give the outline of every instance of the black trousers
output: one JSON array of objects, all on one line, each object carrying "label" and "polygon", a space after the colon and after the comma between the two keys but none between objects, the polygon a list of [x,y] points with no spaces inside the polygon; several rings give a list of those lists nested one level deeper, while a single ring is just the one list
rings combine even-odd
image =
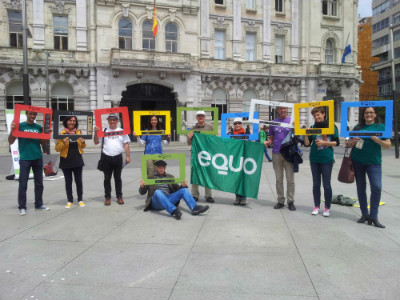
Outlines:
[{"label": "black trousers", "polygon": [[73,202],[73,192],[72,188],[73,176],[74,175],[75,180],[78,199],[78,202],[82,200],[83,191],[82,176],[82,171],[83,167],[77,167],[75,168],[63,168],[62,170],[64,175],[65,181],[65,185],[67,196],[68,202]]},{"label": "black trousers", "polygon": [[104,180],[105,198],[111,198],[111,190],[112,192],[111,183],[111,178],[113,174],[114,176],[115,187],[116,193],[116,197],[122,197],[122,181],[121,177],[123,162],[123,158],[122,154],[115,156],[108,156],[103,153],[104,160],[103,165]]}]

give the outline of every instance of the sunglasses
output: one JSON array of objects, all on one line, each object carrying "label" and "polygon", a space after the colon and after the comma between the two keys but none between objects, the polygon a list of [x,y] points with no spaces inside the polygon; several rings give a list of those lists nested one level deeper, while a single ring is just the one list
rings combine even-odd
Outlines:
[{"label": "sunglasses", "polygon": [[234,122],[234,126],[235,125],[243,124],[241,122]]}]

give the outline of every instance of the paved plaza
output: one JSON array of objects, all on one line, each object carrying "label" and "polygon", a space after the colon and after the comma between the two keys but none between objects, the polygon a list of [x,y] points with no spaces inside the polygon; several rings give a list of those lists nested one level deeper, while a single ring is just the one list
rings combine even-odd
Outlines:
[{"label": "paved plaza", "polygon": [[[114,196],[110,208],[103,205],[103,174],[95,169],[99,154],[99,148],[89,150],[84,156],[84,200],[87,206],[65,209],[66,197],[63,178],[44,181],[44,204],[50,207],[51,211],[41,212],[33,210],[33,181],[29,181],[27,216],[17,216],[17,196],[18,182],[6,180],[12,160],[4,150],[0,162],[0,300],[7,300],[103,300],[115,299],[184,300],[212,299],[217,300],[318,300],[400,299],[400,160],[394,158],[394,150],[383,151],[383,188],[382,199],[386,204],[380,207],[379,219],[386,229],[380,229],[356,222],[360,215],[360,208],[332,205],[330,217],[312,216],[312,181],[307,148],[304,155],[305,161],[296,175],[295,212],[272,209],[276,202],[275,179],[272,164],[264,160],[258,199],[249,199],[247,207],[233,206],[234,195],[214,190],[216,201],[204,215],[192,216],[185,204],[181,204],[183,215],[179,222],[164,212],[143,212],[145,197],[138,194],[140,175],[139,161],[144,149],[133,146],[131,157],[134,162],[123,170],[123,186],[125,205],[118,205]],[[336,149],[338,161],[334,166],[332,184],[334,193],[356,197],[356,185],[339,183],[336,178],[340,166],[342,149]],[[190,178],[189,147],[174,143],[166,149],[167,153],[185,152],[187,159],[186,174]],[[179,167],[169,166],[167,172],[176,173]]]}]

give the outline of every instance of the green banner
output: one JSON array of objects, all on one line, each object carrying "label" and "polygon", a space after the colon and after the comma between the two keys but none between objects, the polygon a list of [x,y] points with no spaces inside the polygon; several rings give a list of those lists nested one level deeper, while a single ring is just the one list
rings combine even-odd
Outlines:
[{"label": "green banner", "polygon": [[192,142],[191,167],[191,183],[207,187],[212,189],[224,191],[241,195],[257,199],[264,151],[264,145],[260,143],[233,139],[229,139],[213,136],[195,133]]}]

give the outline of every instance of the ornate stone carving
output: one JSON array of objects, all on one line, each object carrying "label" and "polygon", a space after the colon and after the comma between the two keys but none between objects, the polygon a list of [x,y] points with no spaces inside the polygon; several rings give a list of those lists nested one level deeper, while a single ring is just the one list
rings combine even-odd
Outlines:
[{"label": "ornate stone carving", "polygon": [[15,78],[20,78],[22,73],[22,67],[17,66],[13,66],[12,69],[12,76]]},{"label": "ornate stone carving", "polygon": [[79,78],[81,76],[82,70],[83,69],[75,69],[75,76]]},{"label": "ornate stone carving", "polygon": [[166,78],[166,72],[160,72],[159,77],[162,81],[163,80]]},{"label": "ornate stone carving", "polygon": [[64,1],[56,1],[55,5],[56,5],[57,10],[59,14],[62,14],[64,10],[64,5],[65,5]]},{"label": "ornate stone carving", "polygon": [[352,86],[353,85],[353,81],[351,80],[345,80],[345,83],[348,88]]},{"label": "ornate stone carving", "polygon": [[123,3],[122,6],[122,13],[124,17],[128,17],[129,13],[130,5],[129,3]]},{"label": "ornate stone carving", "polygon": [[151,20],[153,18],[153,14],[154,8],[153,6],[146,6],[146,9],[147,19]]},{"label": "ornate stone carving", "polygon": [[119,70],[113,69],[112,71],[114,79],[115,78],[119,77]]},{"label": "ornate stone carving", "polygon": [[121,100],[119,99],[114,99],[112,100],[111,101],[112,107],[119,107],[120,105]]},{"label": "ornate stone carving", "polygon": [[90,73],[90,70],[88,69],[84,69],[82,70],[83,76],[83,77],[88,78]]},{"label": "ornate stone carving", "polygon": [[176,9],[169,9],[170,17],[170,21],[173,22],[175,21],[176,13]]},{"label": "ornate stone carving", "polygon": [[274,33],[278,35],[286,35],[287,31],[288,31],[285,27],[284,25],[280,24],[279,23],[275,29],[274,27]]},{"label": "ornate stone carving", "polygon": [[143,72],[139,71],[136,73],[138,79],[142,79],[143,77]]},{"label": "ornate stone carving", "polygon": [[181,73],[181,80],[184,81],[186,80],[187,75],[185,73]]},{"label": "ornate stone carving", "polygon": [[19,10],[21,7],[21,0],[11,0],[11,5],[14,10]]},{"label": "ornate stone carving", "polygon": [[61,77],[62,75],[62,78],[65,74],[66,70],[63,66],[62,68],[58,68],[57,70]]},{"label": "ornate stone carving", "polygon": [[219,30],[223,29],[227,29],[229,25],[223,22],[225,22],[225,21],[224,17],[218,17],[216,22],[213,22],[213,24],[214,28],[221,29]]}]

